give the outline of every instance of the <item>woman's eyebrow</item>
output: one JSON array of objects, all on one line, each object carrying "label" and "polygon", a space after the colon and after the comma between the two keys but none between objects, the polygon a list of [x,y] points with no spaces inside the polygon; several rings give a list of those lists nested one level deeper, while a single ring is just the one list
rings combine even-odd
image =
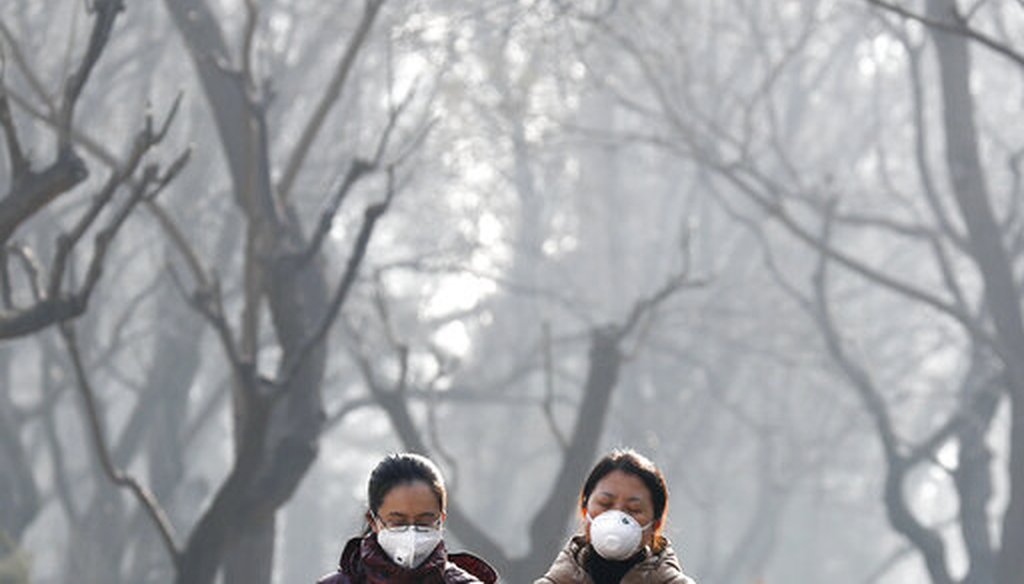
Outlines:
[{"label": "woman's eyebrow", "polygon": [[399,511],[392,511],[387,514],[388,517],[393,517],[404,518],[408,516],[406,514]]},{"label": "woman's eyebrow", "polygon": [[435,512],[424,512],[418,514],[417,517],[418,518],[439,517],[439,514]]}]

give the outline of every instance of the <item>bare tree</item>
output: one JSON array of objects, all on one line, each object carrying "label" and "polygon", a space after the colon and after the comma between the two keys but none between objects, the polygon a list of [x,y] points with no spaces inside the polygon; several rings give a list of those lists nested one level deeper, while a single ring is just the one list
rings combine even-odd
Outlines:
[{"label": "bare tree", "polygon": [[[622,106],[654,124],[635,139],[661,147],[713,174],[725,185],[719,194],[724,205],[743,205],[752,223],[769,220],[832,265],[830,272],[842,271],[913,306],[923,306],[955,324],[964,340],[961,359],[969,364],[956,392],[960,397],[957,407],[920,439],[908,440],[891,420],[892,409],[874,376],[845,349],[844,334],[830,314],[821,277],[817,278],[815,318],[831,354],[874,421],[888,461],[885,500],[892,526],[918,549],[934,582],[960,582],[950,574],[948,546],[940,536],[942,527],[929,525],[914,513],[907,489],[913,467],[934,465],[940,447],[957,444],[960,455],[953,477],[960,508],[957,520],[970,563],[964,582],[1011,582],[1020,572],[1020,459],[1019,370],[1022,338],[1019,279],[1014,276],[1018,222],[1014,204],[999,208],[996,201],[1013,201],[1016,193],[994,195],[988,187],[990,171],[979,154],[978,101],[968,88],[972,70],[969,48],[973,43],[1018,66],[1020,53],[1007,40],[975,23],[984,3],[963,10],[953,2],[929,2],[923,15],[901,5],[871,1],[874,5],[928,26],[942,86],[936,95],[942,106],[941,126],[948,191],[932,166],[933,153],[927,141],[931,122],[918,74],[920,48],[909,42],[900,25],[886,20],[887,34],[902,39],[911,56],[910,81],[912,143],[909,150],[918,170],[916,190],[906,193],[886,180],[891,154],[883,139],[878,138],[879,182],[906,212],[887,214],[859,209],[836,191],[847,190],[813,164],[829,165],[819,134],[815,149],[803,136],[811,96],[821,96],[822,67],[805,50],[830,18],[813,2],[787,14],[768,7],[750,16],[744,50],[755,49],[743,62],[756,65],[754,80],[712,77],[709,89],[731,98],[711,104],[697,74],[706,64],[687,61],[679,74],[671,69],[669,53],[651,49],[642,35],[630,34],[607,19],[580,16],[629,56],[632,70],[648,90],[643,95],[624,90],[621,81],[607,84]],[[1009,448],[1010,503],[1001,516],[1001,544],[997,548],[989,536],[985,508],[992,499],[993,457],[984,444],[1003,391],[1009,396],[1012,426]],[[880,266],[871,253],[850,250],[849,235],[881,237],[917,246],[930,261],[929,286]],[[976,295],[962,266],[965,262],[980,275],[982,287]],[[766,18],[794,34],[771,37],[761,25]],[[671,19],[652,23],[652,36],[663,34]],[[835,143],[853,153],[863,147],[855,140]],[[845,50],[836,44],[835,55],[841,59]],[[1008,167],[1017,168],[1011,148]]]},{"label": "bare tree", "polygon": [[[983,359],[988,350],[1002,356],[1010,388],[1015,386],[1015,360],[1007,356],[1020,354],[1021,344],[1019,296],[1004,243],[999,239],[1002,231],[992,211],[977,150],[974,108],[967,85],[969,67],[965,37],[938,30],[934,36],[942,79],[947,161],[957,213],[953,221],[938,207],[933,207],[940,220],[939,229],[961,222],[965,225],[964,254],[976,265],[985,282],[984,312],[978,316],[962,301],[961,288],[945,255],[944,247],[962,241],[956,231],[937,232],[948,243],[934,243],[936,259],[949,287],[952,302],[876,269],[803,226],[794,205],[800,205],[801,187],[783,181],[784,173],[759,165],[741,155],[739,161],[729,161],[696,135],[721,143],[730,139],[742,150],[754,145],[755,134],[732,136],[709,128],[702,131],[672,104],[662,99],[660,108],[671,113],[681,135],[687,136],[684,148],[772,217],[794,235],[841,266],[881,286],[939,310],[957,320],[965,328],[965,334],[986,346],[972,352]],[[893,525],[921,550],[934,582],[952,582],[942,541],[935,532],[921,524],[910,511],[905,491],[906,473],[920,457],[930,456],[953,435],[966,451],[977,455],[978,433],[984,435],[996,407],[990,391],[978,393],[976,375],[967,376],[967,395],[987,396],[965,398],[964,413],[957,413],[907,458],[887,419],[886,407],[863,368],[853,367],[828,321],[820,321],[833,354],[862,393],[867,410],[878,420],[879,434],[891,455],[886,501]],[[985,523],[984,514],[977,515],[978,504],[991,496],[985,469],[972,471],[969,458],[959,468],[962,527],[973,564],[966,581],[985,581],[992,577],[988,559],[992,553],[986,536],[979,540],[978,522]],[[1010,506],[1004,518],[1004,548],[998,552],[997,582],[1009,582],[1014,571],[1009,559],[1020,555],[1014,551],[1016,520],[1013,487]],[[833,221],[841,225],[872,224],[881,229],[902,230],[896,222],[837,215]],[[947,29],[956,25],[949,17],[950,4],[944,10],[936,3],[929,3],[929,22],[945,22]],[[919,227],[925,242],[936,235],[929,227]],[[1016,476],[1014,460],[1020,457],[1011,454],[1010,476]],[[785,164],[788,153],[776,150]],[[771,115],[771,102],[766,100],[765,110]],[[786,68],[786,60],[781,60],[777,70]],[[828,206],[818,206],[822,218]],[[1014,440],[1011,453],[1019,450]],[[656,89],[656,95],[668,95]],[[990,322],[995,334],[989,334]]]},{"label": "bare tree", "polygon": [[[310,234],[304,234],[295,205],[293,183],[322,128],[324,116],[339,99],[383,2],[367,1],[359,24],[338,61],[334,75],[284,166],[279,183],[271,182],[271,143],[266,116],[270,88],[257,79],[253,66],[253,46],[259,15],[256,3],[247,3],[247,24],[243,34],[241,56],[233,66],[226,36],[209,6],[201,0],[165,3],[189,50],[217,128],[228,165],[239,215],[245,219],[244,300],[237,331],[228,321],[217,275],[192,251],[183,232],[165,217],[160,220],[187,260],[197,289],[191,301],[215,329],[232,373],[236,450],[231,470],[175,558],[178,582],[210,583],[223,565],[226,582],[269,581],[273,557],[276,511],[289,498],[315,458],[323,418],[321,392],[326,356],[324,341],[355,282],[375,227],[388,209],[395,192],[394,173],[401,156],[390,155],[389,140],[405,105],[395,104],[371,156],[353,160],[341,185]],[[334,290],[329,290],[322,248],[335,215],[357,182],[375,169],[387,169],[382,200],[368,206]],[[281,356],[274,377],[261,373],[260,326],[268,318]]]}]

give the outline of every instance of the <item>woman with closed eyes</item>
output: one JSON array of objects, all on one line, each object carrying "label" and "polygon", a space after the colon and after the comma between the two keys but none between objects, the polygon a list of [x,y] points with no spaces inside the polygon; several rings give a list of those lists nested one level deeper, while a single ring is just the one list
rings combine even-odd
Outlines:
[{"label": "woman with closed eyes", "polygon": [[693,580],[684,573],[670,542],[661,533],[667,512],[668,492],[663,475],[649,459],[631,450],[615,450],[602,458],[591,471],[581,490],[579,509],[583,523],[582,533],[571,538],[545,575],[533,584],[694,584]]}]

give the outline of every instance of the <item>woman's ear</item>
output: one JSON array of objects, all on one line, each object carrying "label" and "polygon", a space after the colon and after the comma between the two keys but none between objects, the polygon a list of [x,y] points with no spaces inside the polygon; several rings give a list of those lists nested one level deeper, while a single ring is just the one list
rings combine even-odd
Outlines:
[{"label": "woman's ear", "polygon": [[372,512],[368,510],[365,514],[365,518],[368,526],[371,531],[375,533],[379,532],[379,527],[374,519]]},{"label": "woman's ear", "polygon": [[647,534],[645,531],[644,538],[645,544],[653,548],[657,545],[661,537],[660,530],[664,519],[657,519],[652,522],[651,528]]}]

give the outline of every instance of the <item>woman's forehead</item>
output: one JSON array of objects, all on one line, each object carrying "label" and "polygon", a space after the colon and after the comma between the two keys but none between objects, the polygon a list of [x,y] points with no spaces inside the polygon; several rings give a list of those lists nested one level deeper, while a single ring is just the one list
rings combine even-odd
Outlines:
[{"label": "woman's forehead", "polygon": [[628,500],[638,500],[644,502],[650,501],[651,495],[645,483],[635,475],[618,470],[613,470],[597,482],[593,494],[598,495],[612,496],[618,498],[624,498]]},{"label": "woman's forehead", "polygon": [[410,515],[417,515],[429,512],[437,513],[441,511],[437,495],[429,485],[422,481],[415,481],[396,485],[389,490],[382,499],[379,511],[383,514],[392,513],[398,513]]}]

